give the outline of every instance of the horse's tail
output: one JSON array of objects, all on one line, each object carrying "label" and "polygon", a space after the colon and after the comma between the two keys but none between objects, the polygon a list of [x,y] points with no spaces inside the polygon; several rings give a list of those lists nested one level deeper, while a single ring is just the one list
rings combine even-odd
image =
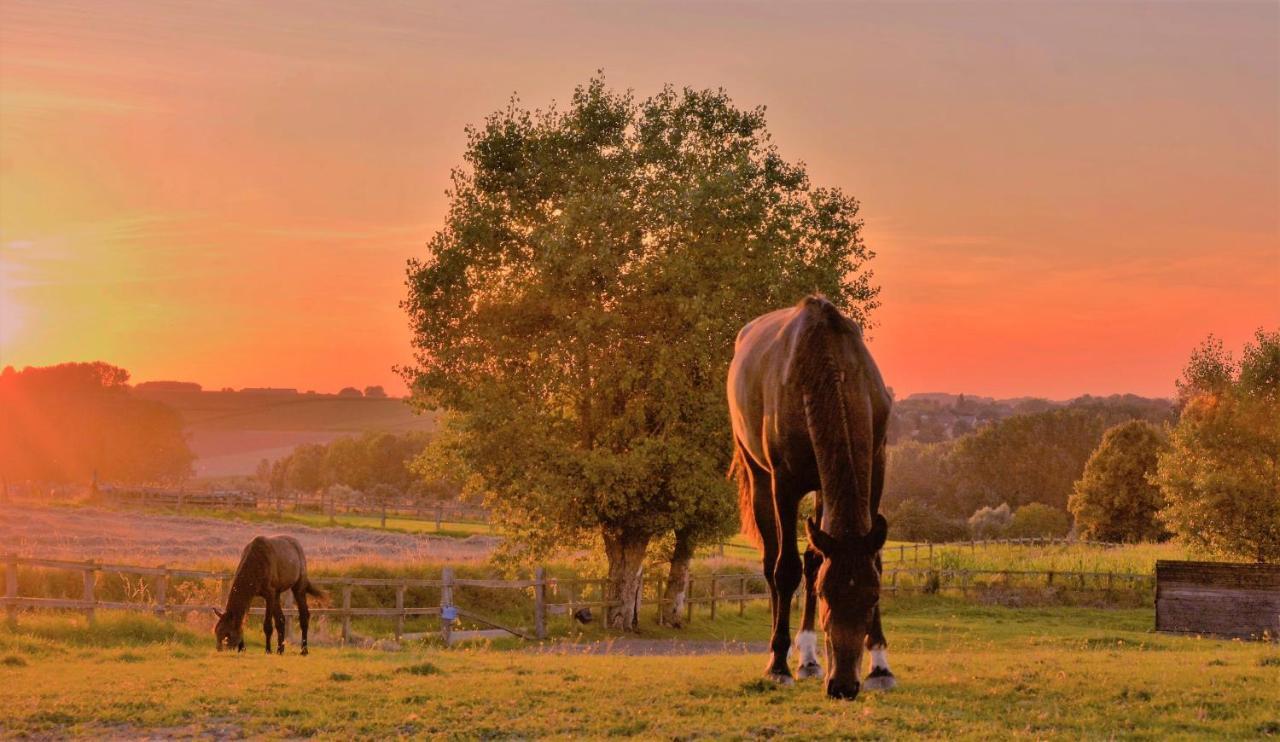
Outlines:
[{"label": "horse's tail", "polygon": [[858,336],[858,328],[824,297],[809,296],[801,303],[807,319],[796,344],[788,375],[794,379],[803,395],[804,414],[818,469],[824,507],[832,509],[853,508],[854,520],[863,531],[870,528],[870,495],[872,464],[871,442],[873,421],[867,382],[863,368],[850,367],[838,350],[844,336]]},{"label": "horse's tail", "polygon": [[313,584],[308,580],[306,584],[305,591],[306,594],[313,596],[319,599],[324,600],[328,598],[328,594],[323,591]]},{"label": "horse's tail", "polygon": [[762,538],[756,520],[754,512],[754,498],[750,474],[742,446],[735,439],[734,448],[734,457],[726,477],[736,479],[739,492],[739,508],[741,533],[758,548],[762,546]]}]

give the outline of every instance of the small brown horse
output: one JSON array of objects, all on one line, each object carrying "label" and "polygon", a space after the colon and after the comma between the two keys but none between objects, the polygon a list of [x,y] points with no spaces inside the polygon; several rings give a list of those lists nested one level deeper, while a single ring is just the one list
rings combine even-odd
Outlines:
[{"label": "small brown horse", "polygon": [[[804,612],[796,643],[801,655],[799,673],[802,678],[821,675],[814,624],[815,603],[820,596],[828,666],[825,689],[831,697],[853,699],[860,689],[863,645],[871,650],[873,669],[865,684],[868,689],[887,689],[895,683],[887,662],[878,606],[881,565],[879,554],[888,526],[878,510],[884,479],[884,444],[891,399],[857,325],[824,298],[810,296],[796,306],[757,317],[739,332],[727,382],[743,528],[762,547],[765,578],[770,586],[773,615],[769,677],[784,684],[794,681],[788,666],[790,603],[803,575],[807,586]],[[803,497],[815,490],[815,515],[806,522],[810,544],[802,562],[797,545],[798,508]]]},{"label": "small brown horse", "polygon": [[308,594],[323,598],[323,593],[311,584],[307,576],[305,555],[299,542],[291,536],[257,536],[245,548],[231,586],[225,612],[214,610],[219,619],[215,627],[218,650],[234,647],[239,651],[244,651],[243,622],[253,598],[262,597],[266,604],[264,623],[266,651],[270,655],[273,619],[278,633],[277,653],[284,654],[285,620],[279,596],[286,590],[292,591],[298,609],[301,631],[301,655],[308,655],[309,608],[307,602]]}]

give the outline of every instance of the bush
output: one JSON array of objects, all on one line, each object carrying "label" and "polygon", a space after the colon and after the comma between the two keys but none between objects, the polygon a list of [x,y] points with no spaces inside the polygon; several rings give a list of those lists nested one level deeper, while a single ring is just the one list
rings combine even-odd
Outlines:
[{"label": "bush", "polygon": [[886,513],[891,535],[895,540],[918,541],[941,543],[966,539],[969,531],[963,521],[946,517],[936,509],[917,500],[907,499],[898,504],[891,512]]},{"label": "bush", "polygon": [[1070,519],[1066,513],[1054,507],[1040,503],[1032,503],[1018,508],[1004,534],[1010,538],[1055,538],[1065,536],[1070,528]]},{"label": "bush", "polygon": [[987,506],[978,509],[968,520],[968,524],[972,537],[976,539],[992,539],[1002,537],[1012,521],[1011,509],[1007,503],[1003,503],[998,507],[994,508]]},{"label": "bush", "polygon": [[1118,542],[1136,542],[1161,539],[1169,535],[1156,515],[1164,503],[1160,490],[1147,479],[1155,473],[1159,454],[1167,445],[1161,431],[1153,425],[1142,421],[1129,421],[1106,430],[1100,445],[1087,462],[1082,478],[1076,482],[1068,506],[1073,515],[1081,537],[1096,540]]}]

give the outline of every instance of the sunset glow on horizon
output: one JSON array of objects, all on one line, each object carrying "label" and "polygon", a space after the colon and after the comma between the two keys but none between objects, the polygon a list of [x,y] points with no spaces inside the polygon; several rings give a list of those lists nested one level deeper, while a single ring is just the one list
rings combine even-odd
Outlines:
[{"label": "sunset glow on horizon", "polygon": [[406,259],[420,255],[444,217],[450,168],[461,166],[466,127],[505,105],[513,92],[529,107],[546,107],[602,69],[609,84],[647,98],[662,86],[723,87],[740,107],[767,105],[770,130],[783,158],[805,162],[815,186],[839,186],[860,200],[883,306],[874,314],[871,349],[896,393],[951,391],[1002,397],[1124,393],[1167,397],[1192,347],[1212,332],[1235,351],[1260,326],[1280,326],[1280,7],[1274,3],[1110,4],[547,4],[434,5],[318,3],[11,2],[0,12],[0,367],[101,359],[130,370],[134,381],[182,379],[212,387],[279,386],[328,392],[374,384],[405,391],[391,367],[412,362],[407,321],[400,307]]}]

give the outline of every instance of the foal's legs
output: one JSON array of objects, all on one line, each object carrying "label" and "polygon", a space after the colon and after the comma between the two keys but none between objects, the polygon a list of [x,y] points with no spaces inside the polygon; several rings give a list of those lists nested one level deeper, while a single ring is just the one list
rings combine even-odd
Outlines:
[{"label": "foal's legs", "polygon": [[309,608],[307,602],[307,592],[305,587],[295,586],[293,590],[294,599],[299,613],[299,619],[301,634],[301,655],[308,655],[308,642]]},{"label": "foal's legs", "polygon": [[[817,573],[822,561],[822,556],[810,545],[803,554],[803,560],[805,595],[801,629],[796,635],[795,643],[800,655],[797,677],[801,679],[824,676],[818,656],[818,645],[814,627],[817,604],[816,583]],[[821,523],[822,513],[821,493],[815,493],[815,519]]]}]

